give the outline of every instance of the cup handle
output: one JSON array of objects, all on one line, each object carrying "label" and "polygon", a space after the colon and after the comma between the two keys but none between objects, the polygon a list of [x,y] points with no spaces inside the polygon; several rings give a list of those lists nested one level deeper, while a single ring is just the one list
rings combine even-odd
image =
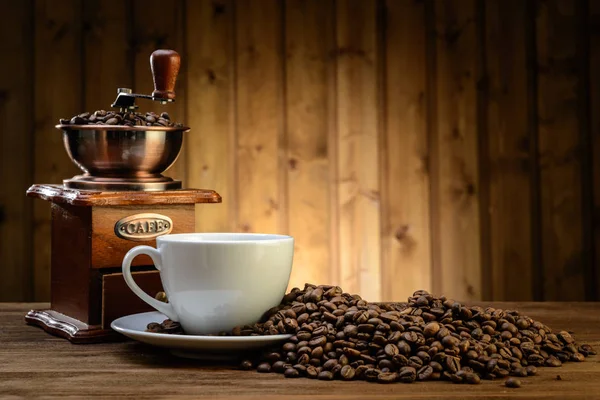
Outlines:
[{"label": "cup handle", "polygon": [[131,274],[131,263],[136,256],[144,254],[150,256],[154,263],[156,269],[160,271],[162,267],[162,261],[160,252],[155,248],[148,246],[136,246],[128,251],[123,260],[122,266],[122,270],[125,281],[132,291],[145,302],[168,317],[171,321],[179,322],[179,319],[171,304],[160,301],[146,294],[135,282]]}]

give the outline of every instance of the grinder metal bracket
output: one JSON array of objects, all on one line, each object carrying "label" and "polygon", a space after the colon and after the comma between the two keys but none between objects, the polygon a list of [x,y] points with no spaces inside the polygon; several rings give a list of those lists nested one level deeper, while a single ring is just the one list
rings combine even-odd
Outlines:
[{"label": "grinder metal bracket", "polygon": [[115,108],[119,108],[121,112],[138,109],[138,107],[135,103],[135,98],[142,98],[160,102],[162,104],[170,103],[175,101],[175,94],[174,89],[180,66],[180,57],[178,53],[172,50],[155,50],[150,57],[150,61],[155,91],[151,95],[139,94],[133,93],[132,89],[128,88],[118,88],[117,92],[117,96],[111,107]]}]

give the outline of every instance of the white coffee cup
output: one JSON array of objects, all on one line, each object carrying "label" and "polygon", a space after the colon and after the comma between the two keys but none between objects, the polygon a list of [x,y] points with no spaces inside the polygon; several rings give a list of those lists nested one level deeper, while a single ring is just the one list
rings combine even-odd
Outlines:
[{"label": "white coffee cup", "polygon": [[[198,335],[229,331],[237,326],[256,323],[267,310],[280,304],[289,282],[293,260],[294,240],[291,236],[247,233],[186,233],[182,234],[170,234],[157,237],[157,247],[139,246],[132,248],[124,257],[122,267],[124,278],[131,290],[145,302],[171,319],[180,323],[187,334]],[[133,280],[130,269],[132,260],[141,253],[150,256],[159,272],[162,284],[168,299],[168,303],[157,300],[145,293]]]}]

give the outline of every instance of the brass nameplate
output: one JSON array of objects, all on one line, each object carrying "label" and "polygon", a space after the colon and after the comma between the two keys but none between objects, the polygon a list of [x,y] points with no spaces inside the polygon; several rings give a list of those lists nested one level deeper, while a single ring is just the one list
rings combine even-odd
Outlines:
[{"label": "brass nameplate", "polygon": [[172,231],[173,223],[171,219],[164,215],[153,213],[143,213],[129,216],[121,219],[115,224],[114,231],[117,237],[127,240],[134,241],[146,241],[154,238],[158,236],[170,233]]}]

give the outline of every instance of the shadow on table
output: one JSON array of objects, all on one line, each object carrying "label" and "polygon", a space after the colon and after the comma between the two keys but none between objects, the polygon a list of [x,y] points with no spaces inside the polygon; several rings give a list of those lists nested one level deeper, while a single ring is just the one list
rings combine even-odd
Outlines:
[{"label": "shadow on table", "polygon": [[259,352],[246,352],[237,356],[225,358],[209,357],[211,358],[185,358],[172,354],[169,349],[150,345],[134,341],[126,341],[120,344],[123,347],[118,356],[127,362],[145,367],[162,368],[198,368],[198,367],[226,369],[237,369],[241,361],[245,359],[251,359],[258,356]]}]

